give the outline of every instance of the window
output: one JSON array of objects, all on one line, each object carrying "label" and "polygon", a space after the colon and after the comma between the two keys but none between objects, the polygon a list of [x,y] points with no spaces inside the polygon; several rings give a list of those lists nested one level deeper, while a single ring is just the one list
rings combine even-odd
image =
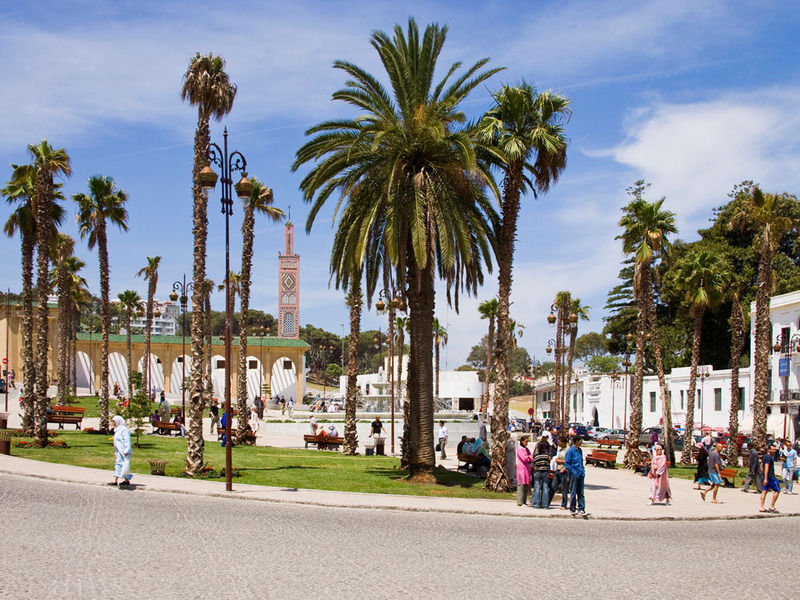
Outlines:
[{"label": "window", "polygon": [[178,363],[183,363],[184,361],[184,357],[182,356],[180,356],[176,359]]},{"label": "window", "polygon": [[714,410],[718,412],[722,410],[722,388],[714,388]]},{"label": "window", "polygon": [[225,367],[225,360],[223,359],[218,359],[216,362],[216,368],[219,369],[224,369]]},{"label": "window", "polygon": [[283,363],[283,369],[286,370],[292,370],[292,361],[290,360],[284,360]]},{"label": "window", "polygon": [[745,409],[746,405],[745,388],[740,386],[739,391],[739,410],[743,412]]},{"label": "window", "polygon": [[680,407],[682,411],[685,407],[685,401],[684,394],[684,390],[680,390]]},{"label": "window", "polygon": [[650,412],[656,412],[656,392],[650,392]]},{"label": "window", "polygon": [[783,327],[781,330],[781,353],[785,353],[788,349],[789,342],[791,335],[790,327]]},{"label": "window", "polygon": [[293,313],[289,313],[284,314],[283,332],[284,336],[290,336],[294,335],[294,324]]},{"label": "window", "polygon": [[696,408],[701,410],[702,406],[702,397],[701,390],[699,389],[697,390],[696,391]]},{"label": "window", "polygon": [[256,360],[249,360],[248,363],[248,369],[258,369],[258,361]]}]

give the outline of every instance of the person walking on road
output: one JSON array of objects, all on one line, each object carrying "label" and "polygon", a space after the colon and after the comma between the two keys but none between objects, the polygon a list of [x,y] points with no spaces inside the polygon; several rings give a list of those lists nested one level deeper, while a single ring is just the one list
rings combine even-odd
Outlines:
[{"label": "person walking on road", "polygon": [[701,490],[700,494],[703,501],[706,501],[706,495],[710,490],[712,493],[712,503],[720,503],[717,499],[717,492],[722,481],[721,477],[722,461],[720,454],[723,446],[721,443],[717,443],[709,452],[708,463],[708,470],[710,485],[706,490]]},{"label": "person walking on road", "polygon": [[582,439],[579,435],[573,438],[573,444],[567,451],[565,457],[565,467],[569,475],[570,511],[573,516],[577,514],[586,516],[584,491],[585,469],[581,447]]},{"label": "person walking on road", "polygon": [[752,484],[755,489],[756,493],[758,493],[762,479],[760,475],[760,462],[758,452],[755,447],[751,446],[749,450],[748,467],[748,473],[743,484],[742,492],[747,493],[751,484]]},{"label": "person walking on road", "polygon": [[793,494],[793,481],[797,465],[798,454],[789,441],[785,440],[783,449],[780,456],[784,459],[783,474],[785,493],[790,495]]},{"label": "person walking on road", "polygon": [[126,425],[125,420],[119,415],[113,416],[114,428],[113,444],[115,452],[115,459],[114,480],[108,484],[111,485],[128,486],[132,477],[130,466],[130,462],[132,454],[130,431]]},{"label": "person walking on road", "polygon": [[[759,512],[764,513],[770,512],[777,513],[775,505],[780,493],[780,484],[774,473],[774,454],[776,450],[776,446],[771,446],[761,459],[761,464],[763,475],[762,486],[762,490],[760,498],[760,507]],[[765,502],[768,491],[774,492],[769,509],[765,509]]]},{"label": "person walking on road", "polygon": [[448,431],[443,420],[439,422],[440,426],[438,434],[438,444],[440,452],[440,459],[446,459],[446,454],[445,447],[447,443],[448,437]]},{"label": "person walking on road", "polygon": [[218,403],[216,399],[212,399],[209,410],[211,418],[210,429],[210,433],[214,433],[215,425],[219,434],[219,426],[220,422],[219,415],[219,408]]},{"label": "person walking on road", "polygon": [[527,503],[527,499],[531,490],[531,473],[530,473],[533,456],[531,452],[528,448],[529,436],[525,435],[519,439],[520,444],[517,449],[516,456],[517,505],[522,506]]},{"label": "person walking on road", "polygon": [[545,509],[549,508],[549,487],[550,465],[551,458],[548,440],[543,436],[540,442],[536,445],[533,456],[533,466],[534,470],[533,475],[534,480],[533,485],[533,489],[532,504],[533,508],[540,508]]}]

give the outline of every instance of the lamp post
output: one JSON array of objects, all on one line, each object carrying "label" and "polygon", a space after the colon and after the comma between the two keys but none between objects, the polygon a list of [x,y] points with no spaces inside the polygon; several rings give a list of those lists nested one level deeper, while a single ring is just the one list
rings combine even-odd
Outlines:
[{"label": "lamp post", "polygon": [[186,283],[186,275],[184,274],[182,279],[173,283],[172,290],[169,296],[172,302],[180,301],[182,336],[182,354],[181,358],[182,370],[181,388],[182,402],[182,423],[186,426],[185,403],[185,384],[186,380],[185,369],[185,360],[186,356],[185,349],[185,317],[188,301],[188,293],[193,290],[193,284],[190,282]]},{"label": "lamp post", "polygon": [[[228,152],[228,133],[225,127],[223,135],[223,148],[212,142],[208,146],[206,153],[209,163],[199,173],[200,186],[208,193],[216,186],[218,175],[211,169],[210,164],[216,164],[221,170],[221,211],[225,217],[225,277],[224,281],[225,299],[225,411],[227,416],[225,436],[226,442],[226,491],[232,491],[232,460],[231,427],[232,418],[231,403],[231,344],[232,302],[230,280],[230,244],[229,221],[233,208],[232,187],[240,199],[250,198],[253,186],[247,177],[245,157],[238,151]],[[232,174],[238,171],[242,174],[240,181],[233,186]],[[239,418],[247,418],[244,414]]]},{"label": "lamp post", "polygon": [[535,420],[536,412],[535,402],[536,396],[536,369],[540,364],[534,356],[531,360],[530,366],[531,368],[532,383],[531,404],[531,424]]},{"label": "lamp post", "polygon": [[612,399],[611,422],[611,429],[615,429],[615,394],[616,382],[619,377],[619,373],[614,368],[610,375],[612,387]]},{"label": "lamp post", "polygon": [[704,427],[704,406],[705,402],[704,393],[704,381],[709,375],[709,371],[708,367],[697,367],[697,376],[699,376],[701,380],[700,397],[701,426],[700,430],[702,435]]},{"label": "lamp post", "polygon": [[266,327],[262,324],[259,328],[260,346],[260,357],[259,380],[259,394],[263,402],[265,402],[264,397],[263,370],[264,370],[263,357],[264,338],[270,334],[270,328]]},{"label": "lamp post", "polygon": [[[388,312],[388,318],[389,324],[388,328],[390,385],[391,409],[391,424],[390,426],[391,442],[390,450],[393,455],[395,451],[395,411],[394,378],[395,373],[394,362],[394,337],[395,311],[398,309],[405,310],[405,304],[397,295],[397,291],[395,287],[391,285],[391,289],[385,288],[379,292],[379,299],[375,306],[379,315]],[[384,304],[382,298],[385,298],[386,302]]]},{"label": "lamp post", "polygon": [[787,338],[782,333],[777,336],[775,345],[772,347],[775,352],[783,352],[784,356],[783,358],[784,364],[782,369],[779,364],[779,374],[782,374],[784,381],[784,390],[783,392],[784,410],[783,439],[786,439],[787,420],[788,416],[789,384],[789,376],[791,365],[791,356],[793,347],[797,350],[800,343],[800,334],[795,334]]},{"label": "lamp post", "polygon": [[623,429],[626,433],[628,428],[627,419],[627,409],[630,402],[629,392],[631,394],[633,389],[629,390],[633,386],[629,386],[629,378],[628,369],[632,364],[630,358],[631,353],[630,344],[634,337],[632,333],[627,333],[625,337],[626,343],[626,350],[622,364],[625,368],[625,376],[624,395],[625,393],[624,406]]},{"label": "lamp post", "polygon": [[[555,351],[556,371],[556,380],[555,380],[557,387],[560,383],[559,380],[558,357],[559,351],[555,339],[549,339],[545,351],[549,355]],[[551,400],[550,413],[550,417],[552,420],[552,416],[554,403],[556,403],[560,410],[561,401],[560,396]],[[555,316],[552,312],[552,306],[551,309],[551,313],[548,318],[548,322],[551,322],[551,316],[553,324],[555,321]]]},{"label": "lamp post", "polygon": [[6,383],[5,390],[5,412],[8,412],[8,396],[9,380],[8,373],[10,373],[9,356],[9,332],[10,310],[10,288],[8,288],[6,298],[6,350],[5,354],[4,367],[3,369]]}]

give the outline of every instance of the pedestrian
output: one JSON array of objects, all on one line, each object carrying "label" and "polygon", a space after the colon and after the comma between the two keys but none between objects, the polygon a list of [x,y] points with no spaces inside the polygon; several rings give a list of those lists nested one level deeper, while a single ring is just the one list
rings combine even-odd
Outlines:
[{"label": "pedestrian", "polygon": [[125,420],[120,415],[115,415],[113,418],[115,429],[114,431],[113,442],[115,453],[115,459],[114,480],[109,485],[129,486],[132,478],[130,461],[132,456],[131,439],[130,431],[126,425]]},{"label": "pedestrian", "polygon": [[254,403],[257,413],[258,419],[263,419],[265,405],[263,399],[258,394],[255,398]]},{"label": "pedestrian", "polygon": [[376,415],[375,420],[371,424],[371,432],[368,437],[374,437],[376,438],[383,437],[384,428],[379,416]]},{"label": "pedestrian", "polygon": [[254,434],[258,432],[260,425],[257,409],[254,404],[250,409],[250,416],[249,423]]},{"label": "pedestrian", "polygon": [[318,427],[316,419],[314,415],[312,415],[310,419],[310,431],[312,436],[316,436],[317,434],[317,429]]},{"label": "pedestrian", "polygon": [[655,447],[655,453],[648,476],[651,481],[649,500],[649,504],[652,505],[656,502],[660,502],[665,501],[666,505],[670,505],[671,496],[671,492],[669,484],[668,463],[666,456],[661,445],[657,444]]},{"label": "pedestrian", "polygon": [[115,397],[119,397],[120,389],[117,381],[114,381],[113,388],[113,394]]},{"label": "pedestrian", "polygon": [[290,419],[293,418],[293,412],[295,403],[294,399],[291,395],[286,406],[288,412],[288,416]]},{"label": "pedestrian", "polygon": [[577,514],[585,515],[584,480],[585,482],[585,469],[581,447],[583,439],[579,436],[574,436],[572,445],[567,451],[565,455],[564,463],[570,479],[569,488],[570,499],[569,504],[570,511],[573,516]]},{"label": "pedestrian", "polygon": [[703,484],[709,484],[710,482],[708,475],[708,457],[709,455],[705,445],[701,442],[697,442],[696,446],[698,453],[696,459],[696,464],[697,464],[695,476],[695,483],[694,490],[700,490]]},{"label": "pedestrian", "polygon": [[481,419],[479,426],[479,432],[478,437],[484,441],[484,442],[488,442],[488,434],[486,425],[485,421],[485,417]]},{"label": "pedestrian", "polygon": [[438,445],[440,452],[440,459],[446,459],[446,453],[445,449],[448,439],[448,431],[445,425],[444,421],[439,421],[438,441]]},{"label": "pedestrian", "polygon": [[533,484],[532,507],[537,508],[548,509],[550,500],[549,489],[550,464],[551,460],[549,444],[544,435],[536,446],[533,455]]},{"label": "pedestrian", "polygon": [[566,445],[566,440],[563,439],[558,441],[557,451],[554,455],[551,449],[551,460],[550,469],[554,475],[551,485],[549,499],[550,503],[556,492],[560,489],[562,498],[561,503],[561,510],[566,510],[567,506],[569,490],[569,475],[564,463],[567,450]]},{"label": "pedestrian", "polygon": [[532,456],[531,452],[528,448],[529,436],[525,435],[520,438],[520,444],[517,449],[516,454],[516,470],[517,492],[517,505],[521,506],[527,503],[527,499],[531,489],[531,471]]},{"label": "pedestrian", "polygon": [[209,410],[211,416],[210,433],[214,433],[215,425],[219,434],[219,425],[220,421],[219,416],[219,410],[218,403],[216,399],[212,399],[211,404]]},{"label": "pedestrian", "polygon": [[793,481],[796,469],[798,455],[797,451],[793,448],[788,440],[784,440],[784,447],[780,454],[784,460],[783,475],[785,494],[793,494]]},{"label": "pedestrian", "polygon": [[708,458],[708,472],[710,484],[706,490],[701,490],[700,493],[703,502],[706,498],[706,494],[710,491],[712,492],[712,503],[720,503],[717,499],[717,493],[722,481],[721,477],[722,461],[720,454],[723,447],[722,443],[718,443],[710,450]]},{"label": "pedestrian", "polygon": [[[774,474],[774,454],[776,450],[776,446],[771,446],[761,459],[761,465],[763,474],[762,489],[760,500],[760,507],[759,512],[763,513],[770,512],[777,513],[775,506],[777,500],[780,493],[780,484]],[[768,491],[773,491],[773,496],[769,509],[765,509],[765,501]]]},{"label": "pedestrian", "polygon": [[8,375],[8,387],[13,388],[11,389],[16,389],[15,380],[15,370],[11,369],[10,373]]},{"label": "pedestrian", "polygon": [[757,494],[761,485],[762,478],[760,474],[760,462],[758,452],[755,447],[751,445],[749,449],[748,466],[748,473],[743,484],[742,492],[747,493],[751,484],[752,484]]},{"label": "pedestrian", "polygon": [[285,415],[286,409],[286,401],[284,396],[281,396],[280,403],[282,416]]}]

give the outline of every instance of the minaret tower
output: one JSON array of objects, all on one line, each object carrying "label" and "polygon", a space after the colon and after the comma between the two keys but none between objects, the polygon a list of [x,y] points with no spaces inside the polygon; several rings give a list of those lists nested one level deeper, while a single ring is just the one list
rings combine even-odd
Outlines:
[{"label": "minaret tower", "polygon": [[294,253],[293,246],[293,224],[289,219],[285,226],[285,254],[279,253],[279,276],[278,281],[279,285],[278,296],[279,300],[278,323],[278,337],[299,339],[299,255]]}]

